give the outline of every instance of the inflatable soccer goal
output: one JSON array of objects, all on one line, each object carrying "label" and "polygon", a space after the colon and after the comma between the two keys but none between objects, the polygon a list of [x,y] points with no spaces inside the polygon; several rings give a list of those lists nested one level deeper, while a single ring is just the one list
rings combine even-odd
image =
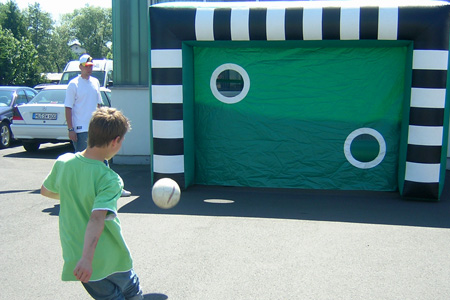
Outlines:
[{"label": "inflatable soccer goal", "polygon": [[389,191],[398,191],[406,198],[439,200],[443,187],[446,169],[448,128],[448,64],[450,3],[443,1],[372,1],[301,1],[297,2],[171,2],[150,6],[151,66],[151,104],[152,182],[164,177],[173,178],[183,189],[193,184],[285,188]]}]

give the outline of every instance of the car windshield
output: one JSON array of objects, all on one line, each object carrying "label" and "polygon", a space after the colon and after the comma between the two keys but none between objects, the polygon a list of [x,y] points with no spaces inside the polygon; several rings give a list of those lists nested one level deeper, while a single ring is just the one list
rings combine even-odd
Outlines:
[{"label": "car windshield", "polygon": [[51,90],[53,89],[46,90],[44,89],[39,92],[29,103],[38,104],[63,104],[65,99],[66,91],[65,89],[57,90]]},{"label": "car windshield", "polygon": [[14,92],[13,91],[1,90],[0,91],[0,107],[10,106],[12,101]]},{"label": "car windshield", "polygon": [[[68,84],[70,80],[74,78],[80,74],[82,72],[80,71],[72,71],[70,72],[64,72],[62,77],[60,81],[60,84]],[[92,74],[92,76],[98,79],[101,85],[103,84],[105,76],[105,72],[103,71],[93,71]]]}]

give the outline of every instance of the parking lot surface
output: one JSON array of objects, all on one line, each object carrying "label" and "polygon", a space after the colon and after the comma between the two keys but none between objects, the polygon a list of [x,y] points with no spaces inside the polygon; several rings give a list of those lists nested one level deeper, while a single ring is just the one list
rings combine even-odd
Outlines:
[{"label": "parking lot surface", "polygon": [[[374,192],[244,188],[208,186],[193,186],[182,192],[181,202],[171,210],[158,209],[151,201],[150,167],[117,165],[110,166],[122,176],[126,188],[133,193],[131,197],[120,199],[119,217],[123,226],[124,235],[133,255],[135,269],[141,280],[146,299],[159,300],[197,300],[334,299],[418,299],[450,299],[450,173],[440,202],[413,201],[402,199],[397,192]],[[61,282],[62,259],[58,235],[59,202],[40,196],[39,191],[42,182],[57,156],[71,150],[67,145],[46,144],[36,153],[26,153],[19,143],[10,148],[0,150],[0,166],[2,177],[0,184],[0,257],[2,290],[0,299],[90,299],[79,282]]]}]

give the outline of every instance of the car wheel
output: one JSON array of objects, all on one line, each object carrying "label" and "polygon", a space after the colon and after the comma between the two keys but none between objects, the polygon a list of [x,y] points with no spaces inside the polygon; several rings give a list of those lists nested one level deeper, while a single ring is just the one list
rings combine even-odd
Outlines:
[{"label": "car wheel", "polygon": [[40,145],[40,143],[34,142],[22,142],[22,144],[24,148],[27,152],[35,152],[39,149]]},{"label": "car wheel", "polygon": [[11,130],[9,124],[5,122],[1,122],[3,123],[0,123],[0,148],[6,148],[10,146],[11,140]]}]

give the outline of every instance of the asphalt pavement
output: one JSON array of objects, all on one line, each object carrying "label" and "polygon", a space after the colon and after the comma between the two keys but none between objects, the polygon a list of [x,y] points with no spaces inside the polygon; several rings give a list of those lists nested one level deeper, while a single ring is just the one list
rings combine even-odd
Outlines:
[{"label": "asphalt pavement", "polygon": [[[151,201],[150,167],[146,166],[116,165],[110,166],[121,175],[132,196],[120,199],[119,217],[123,226],[124,235],[133,255],[135,268],[144,289],[145,299],[158,300],[247,300],[286,299],[353,299],[376,300],[389,299],[446,300],[450,298],[450,174],[447,174],[447,182],[440,202],[413,201],[402,199],[397,192],[374,192],[244,188],[212,186],[193,186],[182,192],[180,203],[175,208],[168,210],[159,209]],[[2,176],[0,184],[0,278],[1,286],[0,299],[90,299],[79,282],[61,282],[62,258],[58,235],[59,202],[40,196],[39,191],[42,182],[57,156],[71,150],[67,145],[46,144],[37,153],[26,153],[19,143],[10,148],[0,150],[0,168]]]}]

